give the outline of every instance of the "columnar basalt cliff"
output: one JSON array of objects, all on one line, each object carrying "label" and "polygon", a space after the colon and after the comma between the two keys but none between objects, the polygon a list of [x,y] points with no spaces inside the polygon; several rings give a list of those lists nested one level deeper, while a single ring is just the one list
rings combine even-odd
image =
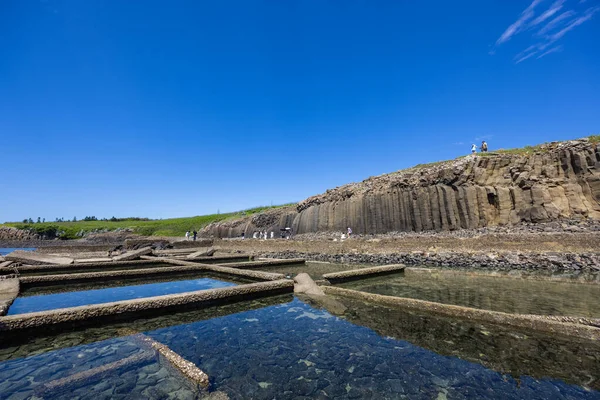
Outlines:
[{"label": "columnar basalt cliff", "polygon": [[600,219],[600,145],[582,139],[568,142],[556,142],[539,146],[528,151],[469,156],[456,160],[418,167],[370,178],[360,183],[348,184],[309,198],[292,207],[274,210],[243,219],[212,224],[206,227],[202,233],[219,237],[251,236],[253,231],[277,231],[288,226],[297,234],[313,232],[344,231],[350,226],[355,233],[370,234],[397,231],[435,231],[478,228],[499,225],[513,225],[525,222],[546,222],[564,219]]}]

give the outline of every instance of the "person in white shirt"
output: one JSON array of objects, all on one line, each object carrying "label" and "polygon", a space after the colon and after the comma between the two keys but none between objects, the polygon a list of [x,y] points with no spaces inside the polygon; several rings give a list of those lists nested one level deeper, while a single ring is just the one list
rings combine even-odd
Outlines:
[{"label": "person in white shirt", "polygon": [[475,154],[477,151],[477,146],[474,144],[472,144],[471,150],[472,154]]}]

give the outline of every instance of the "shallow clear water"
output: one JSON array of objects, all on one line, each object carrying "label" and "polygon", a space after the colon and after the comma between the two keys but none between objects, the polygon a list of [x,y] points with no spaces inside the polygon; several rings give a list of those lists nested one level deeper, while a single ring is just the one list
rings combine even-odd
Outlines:
[{"label": "shallow clear water", "polygon": [[202,278],[192,280],[174,281],[99,289],[22,297],[17,297],[8,310],[8,315],[12,315],[63,308],[125,300],[179,293],[233,286],[237,284],[209,278]]},{"label": "shallow clear water", "polygon": [[8,254],[16,250],[31,251],[33,251],[37,249],[35,248],[0,248],[0,256],[3,256]]},{"label": "shallow clear water", "polygon": [[[217,389],[224,391],[233,399],[310,398],[362,398],[393,399],[403,397],[413,399],[470,398],[485,399],[545,399],[566,396],[573,399],[600,399],[600,393],[551,379],[535,379],[525,376],[518,380],[475,363],[431,351],[399,338],[383,337],[371,329],[353,324],[295,299],[291,303],[231,315],[219,318],[157,330],[146,334],[170,347],[208,373]],[[386,324],[395,324],[380,313],[379,318]],[[599,356],[591,353],[596,363]],[[555,349],[560,352],[564,349],[560,346]],[[549,358],[555,354],[544,354]],[[535,348],[528,351],[539,351]]]},{"label": "shallow clear water", "polygon": [[590,317],[600,317],[600,285],[528,279],[517,279],[505,277],[491,277],[458,272],[448,273],[412,273],[408,271],[404,274],[366,279],[340,284],[341,287],[389,296],[404,297],[496,311],[524,314],[559,315]]},{"label": "shallow clear water", "polygon": [[356,264],[346,264],[324,263],[310,262],[308,261],[304,264],[292,264],[288,265],[253,268],[254,269],[262,271],[278,273],[282,273],[293,277],[300,273],[306,272],[315,280],[323,279],[323,275],[329,273],[363,268],[372,267],[374,265]]},{"label": "shallow clear water", "polygon": [[[0,364],[0,398],[7,399],[138,399],[196,399],[197,392],[174,370],[152,351],[142,348],[130,338],[124,337],[82,346],[77,346],[28,357],[7,361]],[[90,374],[94,369],[120,361],[122,366],[97,374]]]},{"label": "shallow clear water", "polygon": [[[231,305],[120,324],[124,327],[149,329],[147,335],[167,345],[186,359],[195,363],[210,376],[212,389],[226,392],[233,399],[360,398],[385,399],[600,399],[598,378],[600,374],[600,344],[588,341],[515,331],[504,328],[406,312],[339,298],[347,310],[339,318],[322,309],[318,309],[296,298],[279,296]],[[48,381],[127,357],[141,351],[126,337],[41,353],[38,338],[11,349],[10,361],[0,362],[0,392],[8,396],[29,390]],[[106,378],[106,382],[87,382],[72,393],[104,398],[127,398],[124,391],[131,391],[133,398],[164,398],[176,388],[182,396],[170,398],[187,398],[188,392],[182,380],[161,371],[161,365],[149,363]],[[67,334],[72,339],[85,341],[103,337],[100,330],[105,329],[114,334],[119,328],[112,327]],[[46,339],[48,349],[64,340],[59,337]],[[194,320],[211,314],[220,316],[204,320]],[[22,357],[28,351],[36,356]]]}]

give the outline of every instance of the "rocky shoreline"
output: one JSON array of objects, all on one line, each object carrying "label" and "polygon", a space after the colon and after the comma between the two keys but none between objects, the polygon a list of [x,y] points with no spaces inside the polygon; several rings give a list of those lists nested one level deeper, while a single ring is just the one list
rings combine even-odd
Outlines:
[{"label": "rocky shoreline", "polygon": [[[304,258],[308,260],[338,263],[383,265],[388,264],[400,264],[451,268],[513,271],[562,272],[578,274],[600,272],[600,221],[590,220],[566,220],[535,224],[531,223],[514,226],[498,226],[438,232],[393,232],[375,235],[353,235],[351,239],[342,241],[340,232],[322,232],[297,235],[291,240],[215,239],[215,245],[223,252],[242,252],[269,258]],[[107,233],[87,239],[73,240],[0,240],[0,247],[35,247],[47,252],[106,250],[108,247],[133,241],[131,234],[124,236],[120,233]],[[154,241],[160,238],[136,236],[135,240]],[[192,244],[194,242],[177,241],[178,245]],[[171,242],[179,240],[177,238],[161,238]]]},{"label": "rocky shoreline", "polygon": [[266,252],[260,253],[260,257],[277,258],[304,258],[311,261],[351,264],[399,264],[453,268],[499,270],[509,271],[514,270],[552,272],[562,272],[566,271],[586,273],[595,273],[600,272],[600,254],[596,253],[567,254],[563,253],[508,253],[504,254],[496,253],[483,254],[477,253],[472,254],[453,252],[422,252],[378,254],[344,253],[332,254],[312,252],[284,251],[282,252]]}]

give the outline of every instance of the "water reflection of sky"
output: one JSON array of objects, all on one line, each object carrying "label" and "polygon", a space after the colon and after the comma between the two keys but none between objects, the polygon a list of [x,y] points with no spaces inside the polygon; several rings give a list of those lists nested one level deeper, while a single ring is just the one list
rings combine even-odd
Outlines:
[{"label": "water reflection of sky", "polygon": [[559,315],[590,317],[600,317],[600,285],[530,279],[517,279],[471,275],[464,273],[445,274],[414,273],[405,275],[371,278],[341,284],[342,287],[383,295],[413,298],[423,300],[511,313],[528,314]]},{"label": "water reflection of sky", "polygon": [[125,300],[202,290],[224,287],[235,286],[234,283],[227,282],[209,278],[201,278],[192,280],[176,281],[118,287],[43,295],[23,297],[18,297],[10,307],[8,315],[19,314],[63,308]]},{"label": "water reflection of sky", "polygon": [[453,357],[443,356],[405,341],[382,337],[370,329],[352,324],[321,310],[317,310],[296,299],[291,303],[153,331],[148,335],[166,344],[209,374],[217,389],[225,391],[233,398],[240,399],[251,398],[260,399],[305,397],[310,398],[371,398],[450,399],[454,398],[485,399],[548,399],[553,398],[600,399],[600,393],[550,379],[538,380],[523,376],[519,381],[479,365]]},{"label": "water reflection of sky", "polygon": [[16,250],[33,251],[37,249],[35,248],[0,248],[0,256],[3,256],[8,254]]}]

